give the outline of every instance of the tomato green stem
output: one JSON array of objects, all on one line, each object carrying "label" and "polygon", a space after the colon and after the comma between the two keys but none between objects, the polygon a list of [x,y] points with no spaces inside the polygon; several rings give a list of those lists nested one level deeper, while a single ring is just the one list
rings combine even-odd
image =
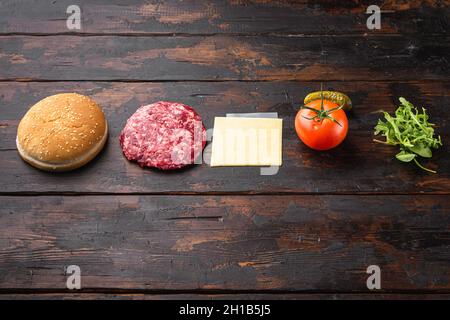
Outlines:
[{"label": "tomato green stem", "polygon": [[310,118],[303,116],[302,117],[308,120],[313,120],[318,122],[322,122],[324,118],[325,119],[328,119],[336,123],[340,126],[342,126],[338,121],[331,116],[329,115],[334,112],[342,109],[344,105],[339,106],[329,110],[324,110],[323,102],[323,98],[322,97],[321,104],[321,109],[319,110],[306,106],[303,106],[300,108],[307,109],[316,113],[316,115],[315,116]]}]

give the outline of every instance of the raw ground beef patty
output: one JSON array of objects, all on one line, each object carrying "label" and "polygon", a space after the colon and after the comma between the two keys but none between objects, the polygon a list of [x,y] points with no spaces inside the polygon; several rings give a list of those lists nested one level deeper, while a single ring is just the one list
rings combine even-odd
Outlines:
[{"label": "raw ground beef patty", "polygon": [[128,120],[120,135],[120,144],[125,155],[128,160],[135,161],[142,167],[154,167],[165,170],[172,169],[177,169],[194,163],[195,159],[201,154],[206,142],[206,131],[201,119],[194,109],[188,106],[178,103],[160,101],[152,104],[140,107]]}]

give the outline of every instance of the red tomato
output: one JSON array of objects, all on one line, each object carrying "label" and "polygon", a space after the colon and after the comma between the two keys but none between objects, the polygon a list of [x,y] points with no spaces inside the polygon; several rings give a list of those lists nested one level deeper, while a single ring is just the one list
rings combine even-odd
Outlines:
[{"label": "red tomato", "polygon": [[[299,137],[306,145],[315,150],[329,150],[339,145],[346,137],[348,130],[348,120],[344,111],[340,109],[341,110],[330,111],[327,115],[339,123],[336,123],[331,119],[324,117],[326,116],[325,112],[338,107],[338,104],[328,100],[323,100],[323,110],[321,113],[321,100],[314,100],[305,106],[317,110],[317,112],[309,109],[304,108],[300,109],[295,118],[295,128]],[[321,121],[317,116],[323,115]],[[316,117],[314,120],[310,120],[305,118],[313,118]]]}]

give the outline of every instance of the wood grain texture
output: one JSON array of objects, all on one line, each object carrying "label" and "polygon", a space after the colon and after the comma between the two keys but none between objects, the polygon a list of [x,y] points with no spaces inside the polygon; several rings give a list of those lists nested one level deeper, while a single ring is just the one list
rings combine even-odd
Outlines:
[{"label": "wood grain texture", "polygon": [[[72,32],[66,28],[66,7],[74,3],[68,0],[22,1],[3,0],[0,7],[0,299],[450,299],[450,166],[449,29],[450,0],[405,1],[251,0],[208,1],[78,0],[82,13],[82,30]],[[261,176],[259,168],[210,168],[206,163],[170,173],[140,168],[123,157],[117,138],[127,119],[139,106],[160,100],[179,101],[197,108],[207,128],[212,128],[214,117],[230,112],[276,111],[284,119],[283,165],[275,176]],[[52,175],[35,169],[21,161],[15,146],[16,127],[27,109],[45,96],[62,92],[77,92],[91,96],[103,107],[111,129],[106,149],[94,161],[77,171]],[[411,164],[401,163],[394,158],[397,149],[372,143],[372,133],[381,109],[393,111],[400,95],[417,105],[426,107],[445,145],[423,164],[439,171],[437,175],[427,174]],[[340,147],[328,152],[314,152],[303,145],[295,135],[293,119],[305,95],[318,89],[321,81],[326,88],[346,92],[353,100],[354,110],[349,113],[350,135]],[[82,292],[67,291],[65,268],[74,263],[82,268]],[[366,266],[378,264],[382,271],[382,290],[375,293],[366,290]],[[382,30],[366,30],[367,6],[378,3],[382,10]]]},{"label": "wood grain texture", "polygon": [[[174,0],[154,2],[142,1],[97,0],[95,1],[77,0],[82,12],[82,29],[76,32],[83,34],[90,33],[109,34],[113,33],[136,34],[154,33],[159,34],[178,33],[201,34],[228,33],[259,33],[263,32],[280,33],[330,34],[362,33],[371,32],[380,34],[399,33],[425,34],[436,33],[448,34],[449,26],[449,0],[409,1],[382,1],[374,0],[332,1],[326,0],[312,1],[260,1],[234,0],[184,1]],[[3,0],[0,5],[0,33],[63,33],[71,31],[66,28],[66,8],[74,3],[69,0],[55,1],[25,1]],[[382,26],[380,30],[373,31],[366,28],[366,21],[369,16],[365,13],[368,5],[378,4],[382,10]]]},{"label": "wood grain texture", "polygon": [[[343,145],[329,152],[315,152],[303,145],[297,137],[294,128],[294,117],[303,98],[308,92],[318,89],[319,84],[304,82],[247,83],[226,82],[214,83],[183,82],[173,83],[119,83],[66,82],[62,83],[0,83],[0,175],[3,181],[0,192],[16,192],[151,193],[306,193],[448,193],[450,189],[450,164],[448,143],[435,152],[432,159],[422,163],[438,170],[438,174],[434,175],[422,171],[412,164],[401,163],[394,158],[396,148],[372,143],[373,128],[380,116],[378,112],[381,108],[392,113],[400,95],[406,97],[418,106],[426,106],[438,132],[444,141],[449,141],[449,82],[357,82],[328,82],[325,86],[345,92],[354,100],[354,111],[349,114],[350,132]],[[159,100],[179,101],[195,107],[203,118],[206,128],[212,128],[215,116],[222,116],[229,112],[277,111],[284,120],[283,139],[283,165],[275,176],[262,176],[256,167],[211,168],[206,163],[179,171],[167,172],[141,168],[125,159],[118,143],[118,136],[128,118],[138,107]],[[47,95],[74,91],[89,95],[103,107],[110,125],[110,135],[106,148],[95,161],[77,171],[61,174],[44,173],[31,167],[23,162],[16,151],[15,140],[18,121],[29,107]],[[209,159],[210,142],[205,153],[205,159]]]},{"label": "wood grain texture", "polygon": [[239,294],[235,293],[219,294],[207,294],[193,293],[179,294],[123,293],[70,293],[32,293],[0,294],[0,300],[159,300],[241,300],[239,301],[248,300],[347,300],[450,300],[450,294],[437,294],[429,293],[425,294],[421,293],[411,294],[395,294],[377,293],[373,292],[369,293],[348,293],[344,294],[322,293],[279,293],[265,294],[257,293]]},{"label": "wood grain texture", "polygon": [[448,36],[326,36],[304,36],[296,37],[274,36],[246,36],[234,37],[221,35],[210,37],[199,36],[183,37],[144,37],[98,36],[83,37],[75,36],[51,36],[41,37],[19,36],[0,36],[0,80],[16,79],[25,80],[152,80],[200,80],[207,81],[230,80],[250,80],[269,81],[292,80],[301,81],[399,80],[448,80],[450,65]]},{"label": "wood grain texture", "polygon": [[382,268],[382,289],[387,292],[401,290],[405,293],[432,290],[450,294],[450,222],[449,218],[450,198],[446,196],[386,196],[382,197],[366,196],[177,196],[92,196],[86,197],[45,196],[41,197],[1,197],[0,222],[0,289],[65,289],[65,267],[72,264],[79,265],[82,271],[82,287],[86,289],[185,290],[270,290],[346,292],[366,292],[366,268],[374,263]]}]

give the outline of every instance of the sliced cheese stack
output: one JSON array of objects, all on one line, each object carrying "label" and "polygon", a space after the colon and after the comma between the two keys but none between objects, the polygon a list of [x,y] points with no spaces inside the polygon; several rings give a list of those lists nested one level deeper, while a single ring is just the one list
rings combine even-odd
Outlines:
[{"label": "sliced cheese stack", "polygon": [[211,162],[211,166],[281,166],[282,162],[282,119],[266,118],[225,117],[224,117],[216,117],[214,124]]}]

